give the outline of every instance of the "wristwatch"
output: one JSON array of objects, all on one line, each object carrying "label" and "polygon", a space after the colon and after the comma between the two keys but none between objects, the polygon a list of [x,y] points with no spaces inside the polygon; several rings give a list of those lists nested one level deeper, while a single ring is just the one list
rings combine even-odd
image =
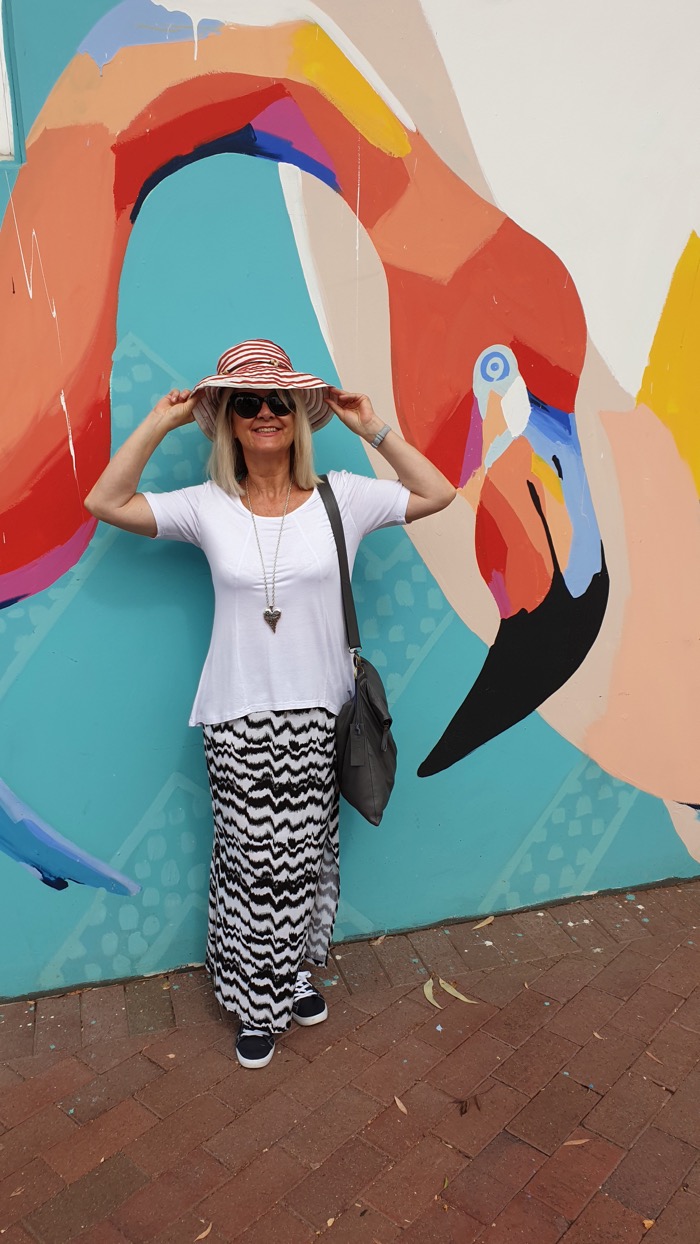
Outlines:
[{"label": "wristwatch", "polygon": [[387,435],[392,430],[389,424],[385,424],[378,432],[370,443],[373,448],[378,448]]}]

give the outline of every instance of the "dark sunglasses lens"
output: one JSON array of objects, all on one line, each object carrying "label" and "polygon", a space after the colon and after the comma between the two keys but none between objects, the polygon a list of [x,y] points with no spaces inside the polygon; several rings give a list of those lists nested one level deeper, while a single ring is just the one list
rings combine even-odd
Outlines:
[{"label": "dark sunglasses lens", "polygon": [[260,412],[264,403],[266,403],[271,413],[276,416],[281,416],[293,413],[295,409],[293,399],[285,394],[284,398],[279,394],[272,391],[264,395],[253,393],[236,393],[231,400],[231,404],[237,415],[242,418],[249,419],[255,418]]},{"label": "dark sunglasses lens", "polygon": [[240,393],[235,395],[232,400],[232,406],[238,416],[244,419],[251,419],[257,416],[262,408],[263,400],[259,395],[251,393]]},{"label": "dark sunglasses lens", "polygon": [[286,415],[294,411],[294,405],[292,397],[287,395],[283,397],[279,394],[275,392],[270,392],[267,396],[267,405],[272,414],[276,416]]}]

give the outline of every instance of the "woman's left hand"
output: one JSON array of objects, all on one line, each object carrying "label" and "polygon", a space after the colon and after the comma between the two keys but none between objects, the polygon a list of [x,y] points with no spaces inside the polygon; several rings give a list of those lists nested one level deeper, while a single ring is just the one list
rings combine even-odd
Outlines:
[{"label": "woman's left hand", "polygon": [[[455,497],[456,489],[438,468],[400,435],[393,432],[381,440],[378,453],[393,469],[410,494],[406,511],[406,522],[435,513],[445,508]],[[346,426],[370,444],[384,426],[383,421],[375,413],[369,398],[365,394],[352,393],[331,387],[327,390],[327,403]]]},{"label": "woman's left hand", "polygon": [[349,429],[367,441],[371,441],[384,424],[376,414],[368,395],[348,392],[331,386],[327,392],[326,400],[329,406]]}]

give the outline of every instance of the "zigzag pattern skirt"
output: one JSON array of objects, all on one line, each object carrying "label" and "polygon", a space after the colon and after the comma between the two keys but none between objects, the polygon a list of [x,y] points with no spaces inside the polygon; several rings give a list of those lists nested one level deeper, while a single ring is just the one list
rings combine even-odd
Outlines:
[{"label": "zigzag pattern skirt", "polygon": [[258,713],[222,724],[204,725],[204,743],[214,815],[214,840],[210,875],[207,965],[219,1003],[239,1016],[245,1026],[280,1033],[289,1028],[296,975],[303,961],[325,966],[337,909],[339,892],[338,839],[338,790],[335,769],[335,717],[323,708]]}]

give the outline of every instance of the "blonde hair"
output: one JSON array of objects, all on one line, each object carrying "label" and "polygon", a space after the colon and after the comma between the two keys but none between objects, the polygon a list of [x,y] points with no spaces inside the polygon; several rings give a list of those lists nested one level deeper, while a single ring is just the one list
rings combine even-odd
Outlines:
[{"label": "blonde hair", "polygon": [[[224,491],[233,496],[241,496],[244,492],[243,481],[248,470],[240,443],[232,434],[229,406],[232,390],[222,388],[218,405],[212,447],[207,466],[207,474]],[[306,491],[314,488],[320,477],[315,473],[311,429],[306,410],[306,395],[303,389],[284,390],[293,398],[296,412],[294,419],[294,440],[290,450],[290,467],[293,480],[299,488]]]}]

